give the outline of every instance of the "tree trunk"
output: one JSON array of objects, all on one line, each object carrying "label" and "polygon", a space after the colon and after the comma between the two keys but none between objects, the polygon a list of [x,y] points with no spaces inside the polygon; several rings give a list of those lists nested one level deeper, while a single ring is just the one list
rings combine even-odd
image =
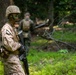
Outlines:
[{"label": "tree trunk", "polygon": [[7,7],[10,3],[9,0],[1,0],[0,3],[0,8],[1,6],[0,11],[0,28],[3,26],[6,20],[5,16],[5,12]]},{"label": "tree trunk", "polygon": [[6,18],[5,15],[6,9],[9,5],[14,4],[13,0],[0,0],[0,8],[1,6],[0,11],[0,30],[1,28],[4,24],[6,22]]},{"label": "tree trunk", "polygon": [[51,33],[53,31],[53,27],[54,17],[54,2],[53,4],[54,0],[51,0],[49,3],[49,8],[48,15],[49,13],[48,17],[50,21],[50,25],[49,25]]}]

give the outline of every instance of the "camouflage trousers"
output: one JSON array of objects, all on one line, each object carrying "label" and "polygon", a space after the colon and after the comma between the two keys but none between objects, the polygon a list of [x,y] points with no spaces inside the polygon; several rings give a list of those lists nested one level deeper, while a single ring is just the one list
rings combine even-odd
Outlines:
[{"label": "camouflage trousers", "polygon": [[18,57],[18,55],[10,55],[7,60],[4,61],[4,75],[25,75],[25,74],[20,61]]}]

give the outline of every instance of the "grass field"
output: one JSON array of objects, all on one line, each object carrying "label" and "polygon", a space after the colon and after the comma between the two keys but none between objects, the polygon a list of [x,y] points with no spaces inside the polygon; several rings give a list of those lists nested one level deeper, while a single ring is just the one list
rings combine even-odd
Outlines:
[{"label": "grass field", "polygon": [[38,52],[35,50],[31,50],[29,56],[28,57],[30,68],[30,75],[76,75],[76,53],[71,53],[73,52],[67,53],[53,52],[44,52],[42,51]]},{"label": "grass field", "polygon": [[[28,56],[29,66],[30,71],[30,75],[76,75],[76,52],[72,53],[74,52],[67,53],[53,52],[46,52],[40,51],[40,52],[36,50],[30,50],[30,52]],[[1,62],[0,63],[0,75],[3,75],[3,66]]]}]

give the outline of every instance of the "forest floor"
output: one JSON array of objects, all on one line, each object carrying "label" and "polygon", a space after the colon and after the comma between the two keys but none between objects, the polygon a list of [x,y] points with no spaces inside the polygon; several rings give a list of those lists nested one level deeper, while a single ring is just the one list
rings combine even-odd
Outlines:
[{"label": "forest floor", "polygon": [[76,35],[76,26],[71,26],[73,25],[69,26],[68,25],[64,27],[60,27],[56,26],[55,25],[54,30],[52,34],[51,36],[50,34],[50,39],[47,39],[45,38],[46,36],[43,37],[44,31],[42,29],[36,32],[40,32],[38,36],[38,33],[36,37],[36,34],[33,38],[32,36],[32,47],[37,48],[35,49],[41,50],[39,49],[46,51],[57,51],[61,49],[66,49],[70,51],[72,50],[76,50],[76,37],[75,39]]}]

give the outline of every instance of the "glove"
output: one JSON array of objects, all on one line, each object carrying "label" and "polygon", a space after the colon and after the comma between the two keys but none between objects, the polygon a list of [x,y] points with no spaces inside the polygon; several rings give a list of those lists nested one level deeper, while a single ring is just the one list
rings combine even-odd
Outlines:
[{"label": "glove", "polygon": [[20,54],[24,53],[25,52],[25,48],[22,44],[21,47],[19,49]]}]

